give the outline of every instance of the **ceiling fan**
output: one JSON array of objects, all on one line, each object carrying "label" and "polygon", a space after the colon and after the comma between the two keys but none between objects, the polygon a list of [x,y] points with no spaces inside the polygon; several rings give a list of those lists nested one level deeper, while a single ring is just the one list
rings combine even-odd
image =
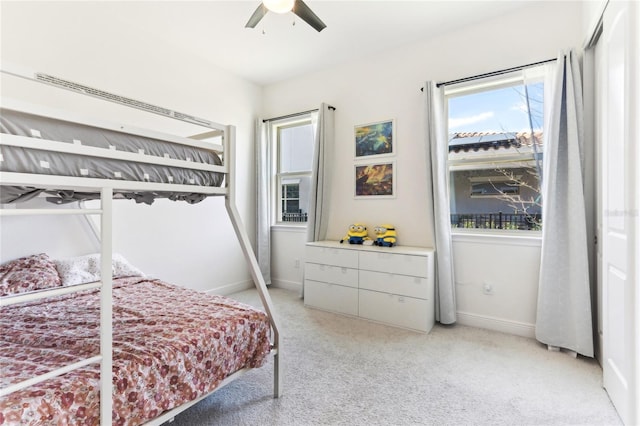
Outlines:
[{"label": "ceiling fan", "polygon": [[254,12],[245,26],[247,28],[254,28],[266,14],[269,11],[280,13],[286,13],[291,11],[320,33],[326,26],[322,20],[301,0],[263,0],[262,2]]}]

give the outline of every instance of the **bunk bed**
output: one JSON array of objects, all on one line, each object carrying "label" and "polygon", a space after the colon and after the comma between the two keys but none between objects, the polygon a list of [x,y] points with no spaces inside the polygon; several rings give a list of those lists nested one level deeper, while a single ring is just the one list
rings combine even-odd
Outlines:
[{"label": "bunk bed", "polygon": [[[10,418],[0,411],[0,423],[23,422],[26,415],[34,424],[162,424],[252,368],[265,364],[267,355],[274,356],[274,397],[280,396],[279,333],[270,297],[235,204],[234,159],[235,128],[114,94],[43,73],[5,68],[2,74],[23,78],[206,128],[195,136],[183,137],[82,117],[58,110],[2,99],[0,148],[0,207],[40,196],[60,206],[49,209],[1,208],[1,216],[54,214],[63,215],[100,215],[99,281],[65,284],[45,253],[16,260],[0,274],[10,271],[16,284],[0,296],[3,323],[2,358],[16,356],[3,372],[0,405]],[[224,297],[205,295],[135,273],[115,274],[111,232],[113,200],[123,198],[151,204],[158,197],[194,203],[210,196],[222,197],[265,311],[258,310]],[[100,208],[65,207],[65,203],[100,199]],[[42,286],[20,281],[21,277],[35,277]],[[180,309],[165,309],[169,302]]]}]

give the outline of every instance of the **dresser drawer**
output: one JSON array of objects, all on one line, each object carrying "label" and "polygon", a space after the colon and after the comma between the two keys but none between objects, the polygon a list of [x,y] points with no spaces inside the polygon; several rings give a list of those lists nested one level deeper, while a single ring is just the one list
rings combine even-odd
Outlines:
[{"label": "dresser drawer", "polygon": [[305,279],[304,288],[304,301],[305,305],[318,308],[329,311],[356,316],[358,315],[358,290],[355,288],[331,284]]},{"label": "dresser drawer", "polygon": [[305,263],[305,279],[316,281],[342,285],[352,287],[358,287],[358,270],[349,268],[321,264],[309,263]]},{"label": "dresser drawer", "polygon": [[430,259],[426,256],[422,256],[398,254],[386,252],[359,252],[359,266],[361,270],[366,270],[415,276],[429,278],[429,271]]},{"label": "dresser drawer", "polygon": [[423,299],[433,300],[433,287],[430,285],[431,281],[426,278],[388,273],[361,270],[359,276],[359,286],[360,288],[402,296],[406,296]]},{"label": "dresser drawer", "polygon": [[358,269],[358,252],[354,250],[341,249],[337,248],[306,246],[306,261],[308,262]]},{"label": "dresser drawer", "polygon": [[395,326],[426,332],[430,330],[432,323],[427,319],[430,312],[428,304],[434,302],[425,300],[365,290],[359,290],[359,316],[365,318],[375,321]]}]

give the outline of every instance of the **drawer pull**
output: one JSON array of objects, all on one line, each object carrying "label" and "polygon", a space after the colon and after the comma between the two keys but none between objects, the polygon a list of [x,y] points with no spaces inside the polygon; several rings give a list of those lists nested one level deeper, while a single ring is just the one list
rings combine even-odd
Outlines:
[{"label": "drawer pull", "polygon": [[342,267],[341,270],[342,273],[345,274],[349,271],[348,270],[346,267]]},{"label": "drawer pull", "polygon": [[401,303],[405,303],[405,298],[401,296],[399,297],[398,298],[398,302]]},{"label": "drawer pull", "polygon": [[421,284],[421,280],[422,282],[421,278],[417,277],[414,277],[414,283],[417,284]]}]

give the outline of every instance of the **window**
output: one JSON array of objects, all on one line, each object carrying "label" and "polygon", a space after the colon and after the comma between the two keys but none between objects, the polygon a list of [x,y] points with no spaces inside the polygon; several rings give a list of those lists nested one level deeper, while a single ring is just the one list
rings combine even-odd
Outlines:
[{"label": "window", "polygon": [[446,87],[449,130],[449,158],[451,226],[457,228],[514,230],[540,230],[542,226],[542,206],[540,182],[543,157],[543,116],[544,96],[543,67],[536,70],[527,70],[528,75],[526,83],[523,72],[474,81],[472,86],[468,84]]},{"label": "window", "polygon": [[300,179],[281,179],[281,200],[282,222],[307,222],[307,213],[300,208]]},{"label": "window", "polygon": [[313,157],[314,137],[315,133],[310,116],[301,117],[293,121],[280,122],[273,125],[275,146],[276,180],[277,189],[273,192],[277,199],[275,205],[277,206],[276,223],[297,224],[306,224],[308,217],[308,210],[311,180],[311,168]]},{"label": "window", "polygon": [[517,175],[512,179],[505,176],[493,176],[471,177],[470,180],[470,195],[472,198],[477,197],[493,197],[498,198],[506,194],[511,195],[520,195],[520,183],[521,175]]}]

